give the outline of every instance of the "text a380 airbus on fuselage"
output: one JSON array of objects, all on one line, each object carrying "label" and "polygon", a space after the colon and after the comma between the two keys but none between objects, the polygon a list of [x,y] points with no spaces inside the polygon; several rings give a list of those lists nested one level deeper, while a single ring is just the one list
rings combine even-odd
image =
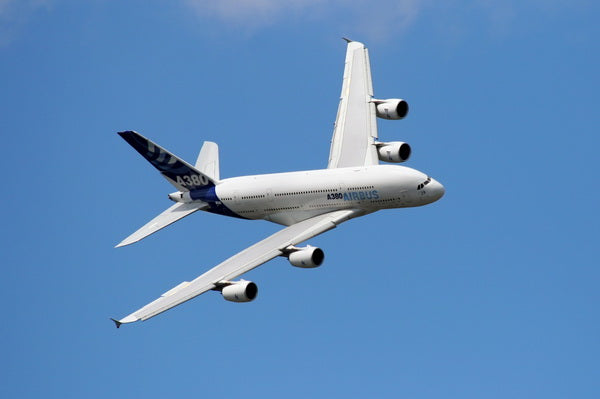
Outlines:
[{"label": "text a380 airbus on fuselage", "polygon": [[376,118],[403,119],[408,111],[408,104],[402,99],[377,100],[373,96],[368,52],[363,44],[346,39],[348,43],[340,102],[334,129],[327,169],[237,177],[220,179],[218,147],[215,143],[205,141],[194,167],[136,132],[128,131],[118,133],[158,170],[178,190],[168,196],[176,203],[116,246],[120,247],[134,243],[186,216],[199,210],[246,219],[262,219],[286,226],[276,233],[240,252],[191,281],[185,281],[161,295],[158,299],[119,320],[113,319],[116,325],[148,319],[210,290],[219,291],[226,300],[237,302],[249,302],[257,296],[257,285],[250,281],[233,279],[278,256],[286,256],[291,264],[298,267],[309,268],[320,266],[324,258],[324,251],[314,246],[298,247],[300,243],[327,231],[348,220],[384,209],[422,206],[438,200],[444,195],[444,187],[438,182],[420,171],[399,165],[380,165],[379,161],[398,163],[406,161],[411,153],[410,146],[403,142],[383,142],[378,140]]}]

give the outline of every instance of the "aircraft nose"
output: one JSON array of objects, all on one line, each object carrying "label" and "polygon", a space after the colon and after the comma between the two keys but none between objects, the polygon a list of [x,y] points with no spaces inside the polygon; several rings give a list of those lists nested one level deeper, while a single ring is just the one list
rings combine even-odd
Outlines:
[{"label": "aircraft nose", "polygon": [[432,179],[430,184],[429,185],[428,190],[431,194],[433,197],[433,201],[436,201],[443,197],[445,193],[445,189],[443,185],[441,183],[434,179]]}]

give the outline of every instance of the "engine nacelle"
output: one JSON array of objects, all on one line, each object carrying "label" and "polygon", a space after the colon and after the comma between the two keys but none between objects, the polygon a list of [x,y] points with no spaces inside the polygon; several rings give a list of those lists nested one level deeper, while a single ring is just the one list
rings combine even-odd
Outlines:
[{"label": "engine nacelle", "polygon": [[372,100],[376,105],[376,116],[383,119],[394,120],[403,119],[407,114],[409,109],[408,104],[405,100],[399,99],[388,99],[384,100]]},{"label": "engine nacelle", "polygon": [[323,263],[324,257],[324,251],[317,247],[307,246],[307,247],[298,249],[290,253],[288,257],[289,262],[294,266],[302,268],[314,268],[319,266]]},{"label": "engine nacelle", "polygon": [[404,162],[410,158],[411,152],[411,148],[409,144],[402,142],[389,142],[387,143],[376,143],[377,147],[379,160],[386,162],[396,163],[400,163]]},{"label": "engine nacelle", "polygon": [[258,291],[257,285],[250,281],[241,280],[233,283],[222,288],[221,292],[224,299],[234,302],[249,302],[255,299],[257,295]]}]

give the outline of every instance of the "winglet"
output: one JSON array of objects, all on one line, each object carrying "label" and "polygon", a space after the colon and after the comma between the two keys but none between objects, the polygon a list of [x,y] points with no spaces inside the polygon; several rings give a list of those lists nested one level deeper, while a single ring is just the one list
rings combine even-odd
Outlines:
[{"label": "winglet", "polygon": [[117,329],[120,328],[120,327],[123,323],[118,320],[114,319],[115,318],[110,318],[110,320],[112,320],[115,324]]},{"label": "winglet", "polygon": [[141,319],[139,318],[133,314],[130,315],[120,320],[114,319],[115,318],[110,318],[115,324],[117,328],[121,328],[119,327],[123,324],[135,322]]},{"label": "winglet", "polygon": [[346,41],[348,43],[350,43],[354,41],[345,37],[342,37],[342,39]]}]

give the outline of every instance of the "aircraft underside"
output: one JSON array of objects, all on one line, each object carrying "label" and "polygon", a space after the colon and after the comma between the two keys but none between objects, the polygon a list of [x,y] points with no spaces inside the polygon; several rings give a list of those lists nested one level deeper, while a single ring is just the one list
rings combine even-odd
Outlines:
[{"label": "aircraft underside", "polygon": [[379,165],[379,161],[394,164],[406,162],[411,156],[411,146],[401,141],[386,142],[378,140],[377,119],[401,120],[408,114],[408,103],[400,98],[378,99],[374,98],[368,52],[363,43],[348,41],[342,87],[327,169],[220,179],[218,145],[212,142],[205,142],[194,166],[134,131],[119,132],[122,138],[158,170],[161,174],[177,191],[167,195],[174,204],[118,244],[117,247],[130,245],[195,212],[202,211],[246,219],[263,219],[286,226],[277,232],[236,254],[191,281],[185,281],[164,293],[157,299],[119,320],[113,319],[117,327],[124,323],[146,320],[208,291],[219,291],[226,300],[236,302],[249,302],[257,298],[258,286],[250,281],[233,279],[278,256],[286,257],[292,266],[304,268],[319,267],[324,261],[324,250],[312,246],[298,247],[300,243],[334,228],[348,220],[383,209],[422,206],[438,200],[444,195],[444,186],[420,171],[399,165]]}]

